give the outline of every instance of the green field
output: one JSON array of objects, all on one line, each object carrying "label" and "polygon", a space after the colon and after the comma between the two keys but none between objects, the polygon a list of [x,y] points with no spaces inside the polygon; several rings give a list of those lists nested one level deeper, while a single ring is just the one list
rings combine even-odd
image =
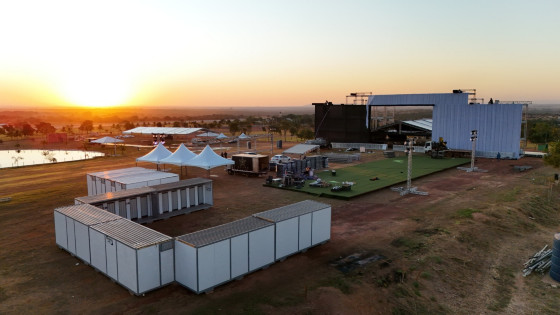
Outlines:
[{"label": "green field", "polygon": [[[330,170],[316,171],[316,175],[324,181],[333,185],[325,188],[309,187],[309,183],[313,182],[313,180],[307,180],[303,188],[289,187],[280,187],[276,185],[265,185],[265,186],[304,192],[325,197],[344,199],[348,200],[354,197],[401,183],[406,182],[407,176],[407,157],[403,156],[370,162],[338,169],[336,171],[336,176],[332,175]],[[425,156],[413,156],[412,166],[413,166],[412,178],[417,178],[468,163],[471,159],[461,158],[435,159]],[[343,191],[335,192],[331,191],[332,186],[340,185],[343,182],[353,182],[354,184],[349,191]],[[376,176],[379,180],[370,180]]]}]

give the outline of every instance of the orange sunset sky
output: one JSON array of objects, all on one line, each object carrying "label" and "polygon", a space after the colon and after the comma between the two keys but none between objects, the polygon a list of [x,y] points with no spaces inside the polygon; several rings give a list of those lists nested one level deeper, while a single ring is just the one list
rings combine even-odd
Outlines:
[{"label": "orange sunset sky", "polygon": [[558,32],[560,28],[560,1],[476,0],[468,1],[428,0],[378,1],[374,0],[354,1],[242,1],[135,1],[131,0],[97,1],[18,1],[0,1],[0,108],[55,106],[148,106],[152,107],[279,106],[305,105],[327,99],[340,104],[349,92],[372,92],[378,94],[425,93],[449,92],[453,89],[476,88],[479,97],[507,100],[527,100],[544,104],[560,104],[560,43]]}]

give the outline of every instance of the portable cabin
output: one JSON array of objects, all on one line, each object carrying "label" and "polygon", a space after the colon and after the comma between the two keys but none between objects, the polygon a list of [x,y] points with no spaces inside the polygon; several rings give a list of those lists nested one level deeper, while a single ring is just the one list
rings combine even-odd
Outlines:
[{"label": "portable cabin", "polygon": [[88,264],[90,263],[90,240],[89,227],[93,225],[105,222],[122,219],[118,216],[87,204],[64,207],[56,208],[54,211],[55,235],[55,240],[57,245],[62,248],[81,259]]},{"label": "portable cabin", "polygon": [[221,284],[243,276],[248,273],[267,266],[274,262],[274,227],[272,223],[253,217],[248,217],[243,219],[181,236],[175,238],[175,277],[177,282],[197,293],[208,291]]},{"label": "portable cabin", "polygon": [[147,186],[149,187],[142,187],[101,194],[78,197],[74,199],[75,204],[89,204],[128,219],[132,220],[136,220],[152,216],[152,195],[155,191],[154,187]]},{"label": "portable cabin", "polygon": [[293,204],[270,210],[252,215],[257,218],[265,220],[274,224],[275,234],[275,260],[282,260],[286,257],[295,253],[306,250],[310,247],[326,242],[330,239],[331,221],[331,206],[326,204],[310,200],[306,200]]},{"label": "portable cabin", "polygon": [[123,169],[86,174],[88,185],[88,195],[93,195],[130,189],[179,181],[179,175],[173,173],[163,172],[137,167]]},{"label": "portable cabin", "polygon": [[94,195],[103,193],[107,192],[105,180],[118,176],[128,175],[135,174],[139,174],[149,172],[153,172],[154,170],[144,168],[140,167],[131,167],[129,168],[118,169],[103,171],[95,172],[86,174],[88,193],[88,195]]},{"label": "portable cabin", "polygon": [[140,295],[146,292],[174,282],[173,249],[173,243],[172,238],[137,223],[121,218],[121,219],[98,224],[89,227],[90,231],[91,265],[123,286],[136,295]]},{"label": "portable cabin", "polygon": [[75,204],[90,204],[134,221],[141,223],[153,221],[155,219],[168,218],[176,215],[188,213],[209,208],[213,205],[213,197],[212,180],[201,178],[193,178],[176,182],[113,192],[98,195],[81,197],[75,198]]}]

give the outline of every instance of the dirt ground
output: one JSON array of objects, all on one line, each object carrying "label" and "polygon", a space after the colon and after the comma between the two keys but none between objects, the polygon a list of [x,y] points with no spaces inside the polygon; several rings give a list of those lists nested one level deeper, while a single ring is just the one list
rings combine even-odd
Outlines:
[{"label": "dirt ground", "polygon": [[[0,203],[0,314],[104,313],[113,314],[353,314],[555,314],[560,308],[560,292],[557,284],[546,275],[534,274],[524,278],[521,273],[525,261],[546,244],[550,245],[560,222],[558,188],[550,179],[559,171],[544,165],[541,159],[500,160],[477,159],[477,166],[489,172],[471,173],[451,169],[413,181],[419,190],[429,192],[428,196],[409,195],[402,197],[388,188],[347,201],[322,198],[296,192],[263,187],[264,179],[227,175],[221,167],[208,172],[188,167],[188,177],[209,177],[214,180],[214,206],[210,209],[151,223],[149,227],[172,236],[176,236],[239,219],[251,214],[307,199],[332,204],[331,241],[244,277],[216,288],[212,293],[197,295],[176,283],[138,297],[130,295],[127,290],[57,247],[54,240],[53,208],[73,204],[74,197],[87,195],[85,174],[89,172],[135,166],[135,158],[149,151],[128,148],[123,155],[84,161],[0,170],[0,197],[12,197],[11,201]],[[382,158],[382,152],[362,155],[361,162]],[[531,165],[532,169],[522,172],[515,171],[512,165]],[[345,167],[349,164],[331,164],[333,168]],[[151,164],[138,164],[152,169]]]}]

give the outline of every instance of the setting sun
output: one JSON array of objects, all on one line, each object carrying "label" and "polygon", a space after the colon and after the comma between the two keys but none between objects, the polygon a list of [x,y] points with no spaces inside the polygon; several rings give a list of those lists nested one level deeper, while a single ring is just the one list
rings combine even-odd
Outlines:
[{"label": "setting sun", "polygon": [[105,107],[125,105],[131,97],[131,90],[128,78],[117,73],[112,73],[105,67],[94,69],[94,67],[80,67],[65,72],[59,80],[58,88],[61,98],[72,105],[90,107]]}]

